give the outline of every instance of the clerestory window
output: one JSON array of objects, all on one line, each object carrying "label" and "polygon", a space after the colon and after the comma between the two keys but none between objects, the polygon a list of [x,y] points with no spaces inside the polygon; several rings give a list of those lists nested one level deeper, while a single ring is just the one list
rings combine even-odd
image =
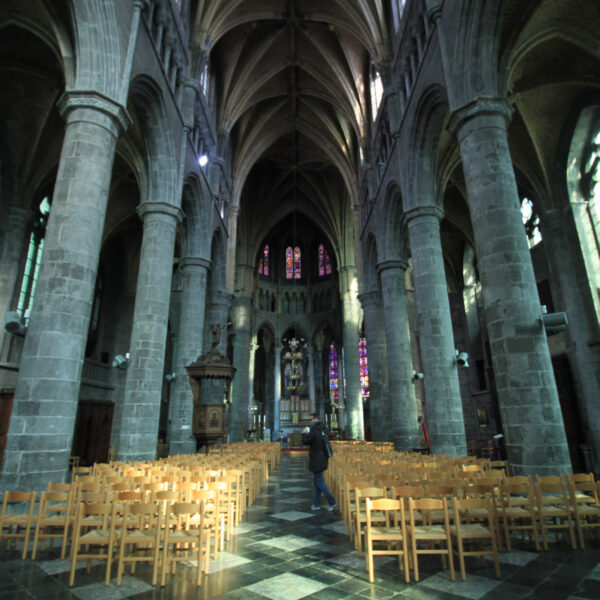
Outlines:
[{"label": "clerestory window", "polygon": [[22,318],[25,325],[29,324],[30,314],[34,300],[40,266],[43,253],[45,235],[48,218],[50,211],[50,200],[48,196],[44,196],[37,209],[30,236],[18,300],[17,311]]}]

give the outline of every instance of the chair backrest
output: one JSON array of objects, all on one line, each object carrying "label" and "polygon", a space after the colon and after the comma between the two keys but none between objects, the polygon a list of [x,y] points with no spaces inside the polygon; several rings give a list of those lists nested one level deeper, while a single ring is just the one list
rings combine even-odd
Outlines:
[{"label": "chair backrest", "polygon": [[136,503],[143,502],[144,498],[144,493],[141,491],[135,491],[128,490],[124,491],[117,492],[116,501],[127,503]]},{"label": "chair backrest", "polygon": [[411,525],[414,529],[416,523],[421,522],[425,525],[430,525],[433,520],[432,514],[435,510],[435,522],[439,520],[439,513],[441,510],[445,525],[449,523],[448,505],[446,497],[438,498],[433,498],[428,497],[424,498],[409,498],[409,516]]},{"label": "chair backrest", "polygon": [[400,485],[392,488],[392,498],[397,499],[401,498],[416,497],[425,496],[424,487],[412,485]]},{"label": "chair backrest", "polygon": [[365,505],[367,526],[370,527],[371,519],[371,512],[376,511],[379,513],[385,513],[387,526],[402,524],[404,529],[405,515],[404,502],[402,498],[398,499],[380,498],[376,499],[366,498]]}]

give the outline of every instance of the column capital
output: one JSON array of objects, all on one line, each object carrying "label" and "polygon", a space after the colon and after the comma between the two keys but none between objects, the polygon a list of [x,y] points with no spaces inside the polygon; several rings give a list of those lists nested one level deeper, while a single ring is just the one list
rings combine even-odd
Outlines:
[{"label": "column capital", "polygon": [[167,220],[171,220],[174,226],[182,222],[183,218],[183,212],[179,207],[167,202],[143,202],[136,209],[139,216],[144,222],[149,217],[167,217]]},{"label": "column capital", "polygon": [[373,305],[380,304],[382,300],[382,296],[380,290],[372,290],[370,291],[364,292],[358,295],[358,299],[362,305],[363,309],[367,306],[371,306]]},{"label": "column capital", "polygon": [[210,270],[212,265],[211,261],[208,259],[200,257],[185,257],[179,260],[179,265],[182,271],[193,270],[194,268],[199,269]]},{"label": "column capital", "polygon": [[[125,106],[111,98],[99,92],[91,90],[68,90],[61,95],[57,103],[59,112],[68,122],[81,121],[94,122],[109,129],[115,136],[127,130],[132,121]],[[98,112],[104,117],[110,120],[106,124],[103,119],[97,118]]]},{"label": "column capital", "polygon": [[401,270],[403,275],[409,265],[408,261],[403,259],[395,259],[393,260],[387,260],[377,263],[376,268],[377,273],[380,274],[384,271],[388,270],[397,269]]},{"label": "column capital", "polygon": [[428,205],[426,206],[418,206],[410,209],[404,212],[403,218],[409,227],[414,223],[426,220],[439,223],[444,215],[443,210],[437,206],[433,205]]},{"label": "column capital", "polygon": [[505,97],[478,97],[457,109],[452,112],[447,128],[451,133],[457,135],[464,125],[475,117],[485,116],[501,118],[506,127],[512,118],[513,110],[508,101]]}]

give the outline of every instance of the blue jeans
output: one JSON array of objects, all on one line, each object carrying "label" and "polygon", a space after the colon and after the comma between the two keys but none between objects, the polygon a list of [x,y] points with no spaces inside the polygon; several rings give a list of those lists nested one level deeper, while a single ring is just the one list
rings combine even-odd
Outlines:
[{"label": "blue jeans", "polygon": [[336,505],[336,503],[327,486],[324,480],[323,475],[323,471],[318,473],[314,473],[314,478],[313,479],[315,491],[314,494],[314,506],[320,506],[321,502],[321,494],[324,494],[330,506]]}]

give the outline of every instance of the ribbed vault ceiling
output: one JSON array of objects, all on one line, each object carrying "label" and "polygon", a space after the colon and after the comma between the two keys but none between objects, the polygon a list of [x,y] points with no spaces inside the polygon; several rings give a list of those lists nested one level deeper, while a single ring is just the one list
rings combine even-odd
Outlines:
[{"label": "ribbed vault ceiling", "polygon": [[249,242],[259,244],[261,235],[294,208],[319,222],[334,243],[339,245],[340,220],[346,206],[354,200],[359,154],[358,139],[364,134],[368,117],[367,94],[370,59],[380,59],[387,44],[383,24],[381,0],[199,0],[194,25],[194,44],[210,53],[212,66],[217,76],[219,126],[229,134],[236,182],[232,200],[240,203],[242,211],[251,210],[243,221],[249,226]]}]

